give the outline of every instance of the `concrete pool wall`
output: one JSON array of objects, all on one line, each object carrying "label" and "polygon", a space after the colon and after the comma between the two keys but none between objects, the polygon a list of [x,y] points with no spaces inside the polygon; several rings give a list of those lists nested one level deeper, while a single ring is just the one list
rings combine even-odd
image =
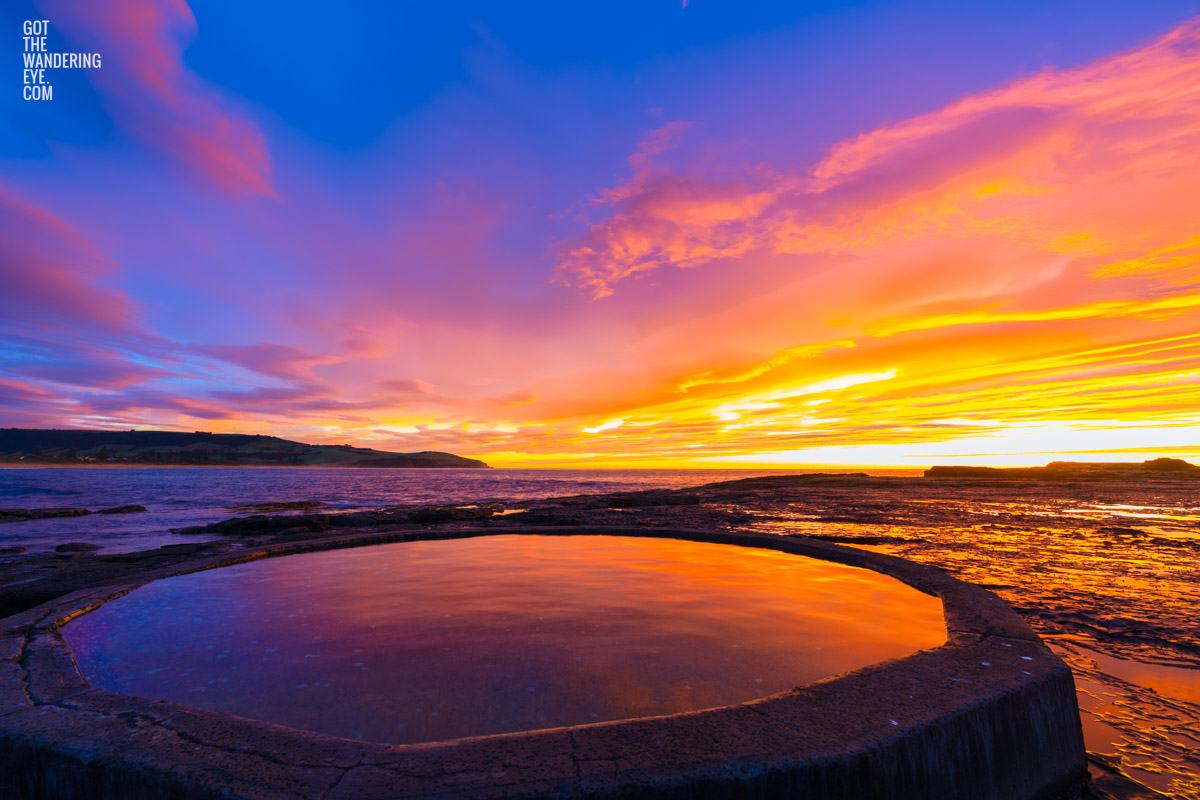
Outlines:
[{"label": "concrete pool wall", "polygon": [[146,572],[138,583],[81,591],[0,621],[0,796],[19,798],[306,798],[332,800],[441,796],[450,797],[825,798],[1039,800],[1076,796],[1088,775],[1072,674],[1013,611],[993,594],[932,568],[869,551],[811,540],[767,535],[647,528],[506,528],[494,534],[603,535],[658,537],[771,549],[876,570],[943,599],[948,637],[946,645],[744,704],[676,715],[423,744],[391,746],[338,738],[93,688],[82,680],[58,628],[71,619],[150,580],[276,555],[405,541],[490,535],[486,530],[428,531],[362,535],[246,549],[246,553],[203,558],[182,567]]}]

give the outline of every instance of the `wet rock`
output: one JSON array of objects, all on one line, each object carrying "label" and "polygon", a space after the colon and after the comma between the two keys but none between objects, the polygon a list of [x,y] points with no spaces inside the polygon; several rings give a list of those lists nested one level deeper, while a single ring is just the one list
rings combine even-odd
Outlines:
[{"label": "wet rock", "polygon": [[337,527],[360,527],[378,525],[388,521],[387,517],[382,515],[362,512],[364,513],[357,513],[339,514],[331,517],[331,524]]},{"label": "wet rock", "polygon": [[833,543],[861,545],[906,544],[923,543],[923,539],[913,539],[897,536],[865,535],[861,536],[825,534],[793,534],[798,537],[805,537]]},{"label": "wet rock", "polygon": [[148,510],[142,505],[123,505],[116,507],[110,508],[97,511],[98,514],[120,514],[143,513]]},{"label": "wet rock", "polygon": [[576,518],[563,516],[555,514],[535,511],[529,511],[506,516],[506,521],[514,522],[525,525],[538,526],[552,526],[556,527],[577,526],[581,524],[581,520]]},{"label": "wet rock", "polygon": [[78,508],[50,508],[48,509],[35,509],[29,511],[29,518],[34,519],[57,518],[75,517],[88,515],[91,513],[88,509]]},{"label": "wet rock", "polygon": [[88,509],[78,508],[57,508],[23,509],[11,508],[13,509],[0,509],[0,523],[7,522],[13,522],[52,518],[85,516],[91,513]]},{"label": "wet rock", "polygon": [[314,501],[289,501],[287,502],[271,502],[225,507],[231,510],[241,512],[274,512],[308,510],[325,507],[324,502]]},{"label": "wet rock", "polygon": [[456,512],[463,515],[467,519],[484,519],[492,517],[495,513],[496,509],[494,507],[484,506],[485,507],[467,508],[456,509]]},{"label": "wet rock", "polygon": [[408,514],[407,521],[418,523],[440,523],[452,521],[454,517],[453,513],[448,509],[436,508],[428,508],[426,509],[419,509]]},{"label": "wet rock", "polygon": [[640,492],[630,494],[610,496],[598,503],[596,507],[607,508],[637,508],[661,506],[681,506],[700,505],[700,497],[692,494],[680,494],[664,492]]},{"label": "wet rock", "polygon": [[216,546],[210,543],[183,543],[179,544],[162,545],[157,551],[163,554],[176,556],[185,555],[190,555],[208,550],[215,550]]},{"label": "wet rock", "polygon": [[1089,782],[1084,791],[1083,800],[1168,800],[1169,796],[1160,793],[1132,779],[1122,771],[1122,759],[1118,756],[1108,755],[1089,751],[1087,755],[1089,774]]},{"label": "wet rock", "polygon": [[1098,529],[1098,532],[1112,535],[1127,536],[1145,536],[1147,532],[1134,528],[1112,526],[1114,527],[1106,527]]},{"label": "wet rock", "polygon": [[699,505],[701,501],[698,495],[685,495],[675,494],[664,497],[661,503],[656,503],[656,505],[673,506],[684,506]]},{"label": "wet rock", "polygon": [[55,552],[60,553],[69,553],[92,552],[103,549],[103,546],[84,542],[72,542],[59,545],[55,548]]},{"label": "wet rock", "polygon": [[636,498],[624,496],[613,496],[606,501],[599,505],[599,507],[613,508],[616,509],[637,507],[639,504]]},{"label": "wet rock", "polygon": [[273,518],[265,515],[253,515],[246,517],[234,518],[211,524],[207,526],[210,531],[227,535],[244,535],[262,532],[270,530],[273,524]]},{"label": "wet rock", "polygon": [[170,554],[160,549],[115,554],[103,556],[103,560],[106,562],[122,564],[134,563],[156,559],[161,559],[173,554]]},{"label": "wet rock", "polygon": [[[405,523],[411,520],[412,514],[406,507],[395,507],[368,512],[356,512],[339,514],[255,515],[233,518],[209,524],[173,529],[174,533],[181,535],[216,535],[246,537],[264,534],[278,534],[293,528],[308,528],[310,532],[321,532],[336,528],[351,528]],[[456,516],[452,511],[434,515],[440,518],[445,515],[445,520],[475,518],[475,514]]]},{"label": "wet rock", "polygon": [[489,518],[496,512],[493,507],[427,507],[407,512],[406,521],[422,524],[441,523],[453,521],[466,521]]},{"label": "wet rock", "polygon": [[[230,536],[249,536],[267,533],[273,533],[296,527],[307,527],[312,530],[327,530],[330,526],[330,516],[326,514],[310,514],[308,515],[276,516],[255,515],[231,519],[204,526],[204,532]],[[189,529],[182,529],[181,533]]]},{"label": "wet rock", "polygon": [[285,529],[274,536],[270,537],[269,542],[275,543],[293,541],[312,538],[321,535],[319,531],[314,531],[306,526],[297,526]]}]

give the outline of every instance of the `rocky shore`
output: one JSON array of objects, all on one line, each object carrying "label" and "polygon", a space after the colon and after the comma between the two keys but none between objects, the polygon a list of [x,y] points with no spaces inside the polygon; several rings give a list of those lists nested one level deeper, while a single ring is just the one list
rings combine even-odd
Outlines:
[{"label": "rocky shore", "polygon": [[[1188,743],[1200,741],[1200,692],[1193,704],[1099,668],[1090,653],[1200,677],[1200,626],[1194,612],[1200,602],[1200,515],[1183,513],[1130,517],[1132,507],[1195,508],[1192,474],[1159,471],[1143,480],[1043,480],[1029,476],[990,481],[973,475],[930,479],[871,477],[864,474],[794,475],[728,481],[693,488],[554,497],[535,502],[415,505],[345,509],[309,502],[238,507],[227,520],[181,529],[179,543],[140,552],[104,554],[101,540],[47,554],[0,554],[0,617],[14,614],[76,590],[129,582],[143,572],[284,543],[311,541],[314,547],[336,546],[339,539],[372,534],[536,526],[657,527],[760,532],[850,544],[930,564],[999,593],[1086,678],[1121,696],[1119,702],[1092,705],[1084,720],[1114,731],[1114,747],[1094,752],[1095,797],[1200,797],[1200,757]],[[1159,785],[1162,795],[1129,781],[1128,776]]]},{"label": "rocky shore", "polygon": [[146,511],[146,507],[139,505],[125,505],[116,507],[101,509],[94,512],[86,508],[76,508],[72,507],[28,509],[16,508],[0,509],[0,523],[15,522],[42,519],[85,516],[93,513],[102,514],[122,514],[141,513]]}]

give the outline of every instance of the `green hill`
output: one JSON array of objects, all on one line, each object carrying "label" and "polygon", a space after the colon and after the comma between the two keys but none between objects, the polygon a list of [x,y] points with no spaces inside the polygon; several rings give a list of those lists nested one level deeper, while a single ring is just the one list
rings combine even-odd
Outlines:
[{"label": "green hill", "polygon": [[485,462],[442,452],[398,453],[344,445],[312,445],[271,436],[201,432],[72,430],[0,428],[0,462],[167,465],[321,466],[399,468],[487,468]]}]

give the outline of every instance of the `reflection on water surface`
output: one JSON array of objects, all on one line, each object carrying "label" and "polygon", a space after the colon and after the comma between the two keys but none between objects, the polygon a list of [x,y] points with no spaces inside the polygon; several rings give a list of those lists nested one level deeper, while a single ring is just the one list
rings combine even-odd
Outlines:
[{"label": "reflection on water surface", "polygon": [[67,625],[64,632],[86,679],[102,688],[165,699],[336,735],[397,744],[681,712],[741,702],[945,642],[941,602],[878,573],[767,550],[669,540],[600,536],[502,536],[444,541],[413,542],[277,558],[153,582]]}]

